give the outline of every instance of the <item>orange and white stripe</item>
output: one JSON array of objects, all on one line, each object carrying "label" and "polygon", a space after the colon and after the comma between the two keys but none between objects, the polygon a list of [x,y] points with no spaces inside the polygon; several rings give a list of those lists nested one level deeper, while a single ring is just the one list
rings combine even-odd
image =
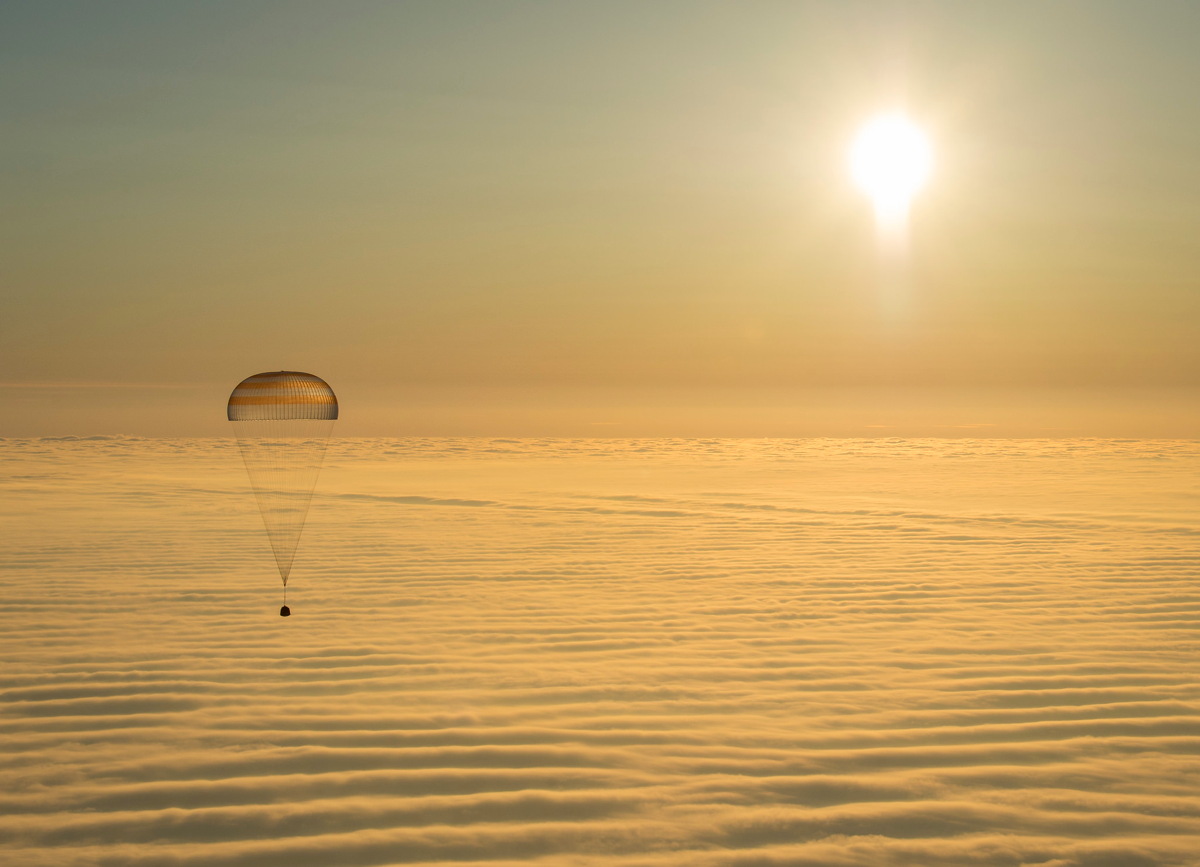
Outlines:
[{"label": "orange and white stripe", "polygon": [[228,401],[228,417],[230,421],[304,419],[333,420],[338,418],[338,402],[332,390],[324,380],[312,374],[293,371],[277,371],[257,374],[247,378],[235,387]]}]

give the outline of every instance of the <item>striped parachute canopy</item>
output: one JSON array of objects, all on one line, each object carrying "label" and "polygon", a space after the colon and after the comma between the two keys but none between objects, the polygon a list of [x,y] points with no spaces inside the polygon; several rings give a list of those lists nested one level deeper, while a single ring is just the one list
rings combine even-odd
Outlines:
[{"label": "striped parachute canopy", "polygon": [[286,587],[334,421],[338,418],[338,403],[335,394],[324,380],[311,374],[292,371],[257,373],[238,384],[229,398],[226,415],[232,423],[286,592]]},{"label": "striped parachute canopy", "polygon": [[229,399],[227,410],[229,421],[308,420],[336,420],[338,416],[338,403],[333,391],[324,380],[311,374],[291,371],[281,371],[257,374],[243,380],[234,390]]}]

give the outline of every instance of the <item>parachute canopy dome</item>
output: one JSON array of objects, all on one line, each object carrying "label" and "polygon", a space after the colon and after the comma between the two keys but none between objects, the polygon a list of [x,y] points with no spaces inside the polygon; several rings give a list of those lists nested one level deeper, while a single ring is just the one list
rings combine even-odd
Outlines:
[{"label": "parachute canopy dome", "polygon": [[235,387],[228,401],[228,420],[233,421],[255,421],[300,419],[315,420],[336,420],[338,416],[338,403],[333,391],[325,381],[315,375],[293,371],[277,371],[257,374],[247,378]]}]

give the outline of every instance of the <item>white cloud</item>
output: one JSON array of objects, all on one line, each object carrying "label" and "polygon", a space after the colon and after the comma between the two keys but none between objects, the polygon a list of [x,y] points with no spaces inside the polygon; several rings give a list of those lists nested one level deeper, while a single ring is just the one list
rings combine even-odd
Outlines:
[{"label": "white cloud", "polygon": [[219,865],[540,864],[549,867],[746,867],[753,865],[1069,865],[1083,867],[1189,864],[1200,827],[1200,689],[1194,677],[1197,631],[1195,492],[1200,446],[1183,442],[1043,441],[358,440],[333,445],[288,592],[294,617],[275,617],[281,589],[237,455],[230,442],[111,437],[0,441],[0,585],[5,601],[0,717],[0,846],[16,865]]}]

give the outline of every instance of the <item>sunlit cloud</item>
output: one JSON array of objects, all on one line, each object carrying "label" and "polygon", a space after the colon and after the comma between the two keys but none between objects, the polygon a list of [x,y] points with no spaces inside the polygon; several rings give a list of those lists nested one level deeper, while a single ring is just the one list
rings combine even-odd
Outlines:
[{"label": "sunlit cloud", "polygon": [[276,617],[277,575],[232,441],[110,438],[5,439],[0,514],[11,532],[0,550],[6,605],[0,772],[0,839],[14,864],[296,865],[477,862],[493,865],[790,865],[1185,864],[1200,826],[1200,694],[1194,682],[1196,522],[1179,509],[1200,459],[1193,442],[1073,440],[344,440],[333,443],[294,574],[292,619]]}]

